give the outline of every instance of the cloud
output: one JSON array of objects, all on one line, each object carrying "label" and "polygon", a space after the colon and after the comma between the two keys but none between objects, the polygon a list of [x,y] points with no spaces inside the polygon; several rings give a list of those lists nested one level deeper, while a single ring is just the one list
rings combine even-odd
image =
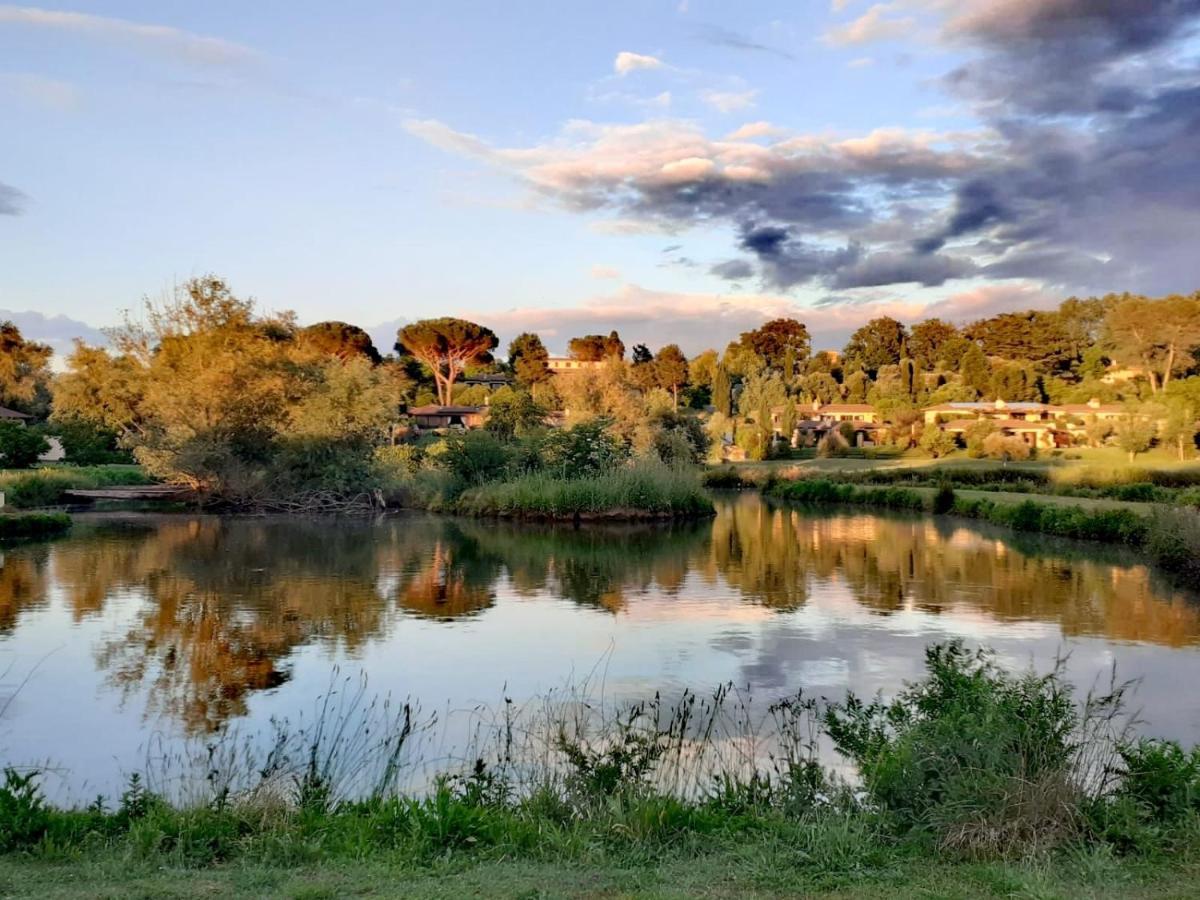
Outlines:
[{"label": "cloud", "polygon": [[0,181],[0,215],[7,215],[16,216],[22,212],[26,197],[21,191]]},{"label": "cloud", "polygon": [[728,113],[753,107],[759,91],[755,89],[741,91],[729,91],[705,90],[701,92],[700,97],[703,102],[722,113]]},{"label": "cloud", "polygon": [[0,73],[0,94],[39,107],[61,112],[74,109],[79,105],[80,95],[78,90],[73,84],[29,73]]},{"label": "cloud", "polygon": [[620,271],[614,267],[605,265],[595,264],[590,268],[590,277],[594,279],[617,279],[621,277]]},{"label": "cloud", "polygon": [[0,321],[11,321],[16,325],[26,339],[47,344],[60,356],[64,356],[71,351],[74,339],[80,339],[90,344],[103,345],[108,341],[101,330],[82,321],[71,319],[63,315],[47,316],[37,311],[16,311],[0,309]]},{"label": "cloud", "polygon": [[175,60],[201,66],[238,67],[256,62],[259,56],[248,47],[227,40],[199,35],[169,26],[144,24],[121,19],[82,13],[6,5],[0,5],[0,25],[10,24],[77,34],[129,45],[163,54]]},{"label": "cloud", "polygon": [[724,228],[766,285],[781,290],[802,286],[832,291],[891,284],[936,286],[956,279],[1037,280],[1065,293],[1131,289],[1152,294],[1194,290],[1200,282],[1200,256],[1191,247],[1200,228],[1200,63],[1193,40],[1200,32],[1200,0],[899,0],[870,7],[846,37],[864,37],[908,11],[958,62],[936,82],[963,116],[973,115],[978,124],[970,130],[881,128],[863,135],[787,131],[770,122],[753,122],[714,138],[697,122],[663,118],[628,125],[573,121],[545,140],[507,148],[433,120],[410,124],[410,130],[440,147],[480,159],[512,175],[536,197],[584,214],[605,231],[679,234],[694,227]]},{"label": "cloud", "polygon": [[634,71],[644,69],[656,69],[661,68],[665,65],[661,60],[653,56],[639,54],[628,51],[620,51],[614,61],[613,67],[616,74],[623,77]]},{"label": "cloud", "polygon": [[724,27],[708,23],[700,23],[693,28],[693,33],[699,40],[712,45],[732,49],[773,55],[784,59],[791,60],[795,59],[794,55],[780,48],[761,43]]},{"label": "cloud", "polygon": [[713,265],[710,269],[710,273],[724,279],[732,281],[742,281],[748,279],[754,275],[754,267],[744,259],[732,259]]},{"label": "cloud", "polygon": [[876,63],[873,57],[858,57],[847,63],[847,67],[852,68],[864,68],[872,66]]},{"label": "cloud", "polygon": [[905,37],[913,31],[917,21],[911,17],[887,17],[889,13],[897,6],[893,3],[874,4],[861,16],[844,25],[829,29],[822,38],[832,46],[853,46]]},{"label": "cloud", "polygon": [[856,302],[841,300],[812,306],[782,294],[724,294],[657,291],[634,285],[624,285],[611,295],[595,297],[573,307],[521,307],[501,312],[465,311],[460,314],[493,328],[504,343],[523,331],[537,332],[552,351],[565,351],[570,336],[618,330],[626,344],[644,343],[653,348],[676,342],[690,355],[711,347],[719,349],[745,331],[753,329],[773,318],[790,317],[804,321],[813,335],[814,347],[841,347],[853,331],[873,317],[888,315],[907,323],[933,316],[960,323],[1007,311],[1050,306],[1062,299],[1033,284],[1024,282],[1001,286],[979,286],[938,298],[920,300],[885,296]]}]

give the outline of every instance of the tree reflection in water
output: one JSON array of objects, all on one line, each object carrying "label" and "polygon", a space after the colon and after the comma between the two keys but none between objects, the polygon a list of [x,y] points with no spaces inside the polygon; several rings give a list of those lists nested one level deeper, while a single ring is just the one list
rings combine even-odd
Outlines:
[{"label": "tree reflection in water", "polygon": [[203,516],[103,516],[85,520],[64,540],[7,548],[0,566],[0,637],[19,635],[22,621],[58,597],[76,622],[102,614],[110,604],[137,604],[132,626],[96,647],[97,663],[114,685],[149,692],[149,713],[166,712],[199,734],[245,713],[250,694],[285,682],[296,648],[310,644],[353,657],[370,641],[387,636],[404,616],[447,625],[484,614],[503,597],[561,599],[619,616],[644,598],[667,604],[685,596],[690,603],[736,599],[785,614],[825,595],[875,614],[969,612],[1000,622],[1053,622],[1066,636],[1094,636],[1178,647],[1200,643],[1200,610],[1190,598],[1171,588],[1133,558],[1102,547],[1017,536],[951,520],[853,513],[829,515],[769,504],[748,493],[721,501],[716,519],[693,525],[570,528],[529,526],[404,515],[378,521],[223,518]]}]

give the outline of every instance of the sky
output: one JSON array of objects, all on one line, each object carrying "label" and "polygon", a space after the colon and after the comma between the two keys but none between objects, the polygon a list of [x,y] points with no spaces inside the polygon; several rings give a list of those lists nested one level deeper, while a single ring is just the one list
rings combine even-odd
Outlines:
[{"label": "sky", "polygon": [[807,322],[817,346],[840,346],[852,329],[874,315],[964,321],[1005,310],[1051,305],[1067,296],[1127,290],[1155,295],[1200,289],[1200,0],[863,0],[522,2],[186,2],[159,0],[24,7],[0,3],[0,315],[63,350],[189,277],[214,272],[268,310],[294,310],[302,322],[338,319],[364,326],[388,349],[399,322],[456,314],[482,321],[504,339],[534,330],[557,352],[573,334],[619,329],[627,344],[678,342],[689,352],[723,344],[768,319],[787,314]]}]

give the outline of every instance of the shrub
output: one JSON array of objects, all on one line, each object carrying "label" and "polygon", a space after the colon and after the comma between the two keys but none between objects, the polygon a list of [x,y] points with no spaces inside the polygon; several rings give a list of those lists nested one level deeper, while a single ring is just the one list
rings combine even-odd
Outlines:
[{"label": "shrub", "polygon": [[511,460],[510,447],[493,434],[484,430],[473,430],[447,438],[438,462],[456,477],[469,484],[479,484],[504,476]]},{"label": "shrub", "polygon": [[736,468],[732,466],[727,466],[720,468],[712,468],[705,470],[702,476],[702,483],[706,488],[723,489],[736,489],[745,487],[746,483]]},{"label": "shrub", "polygon": [[965,433],[967,455],[972,458],[983,458],[986,454],[984,444],[985,440],[997,431],[997,426],[991,421],[984,419],[972,424]]},{"label": "shrub", "polygon": [[1000,432],[996,432],[987,436],[982,442],[982,452],[987,457],[1006,461],[1028,459],[1031,455],[1031,447],[1019,437],[1013,436],[1007,436]]},{"label": "shrub", "polygon": [[0,462],[4,467],[12,469],[26,469],[38,462],[39,457],[50,450],[50,444],[39,429],[11,421],[0,421]]},{"label": "shrub", "polygon": [[953,510],[955,503],[955,492],[949,483],[942,483],[938,488],[933,500],[932,507],[932,511],[936,514],[946,514]]},{"label": "shrub", "polygon": [[40,840],[47,830],[49,815],[37,783],[39,773],[35,771],[22,774],[9,766],[4,771],[4,780],[0,787],[0,851],[8,852],[32,846]]},{"label": "shrub", "polygon": [[988,653],[968,651],[959,641],[926,649],[926,678],[902,691],[893,701],[865,703],[851,693],[844,702],[828,705],[823,722],[838,751],[857,764],[867,793],[899,833],[927,835],[943,848],[978,856],[1007,855],[1061,845],[1077,835],[1081,798],[1071,778],[1080,718],[1070,688],[1058,669],[1045,676],[1011,675],[998,668]]},{"label": "shrub", "polygon": [[547,435],[541,449],[542,463],[547,470],[560,477],[591,477],[610,471],[628,458],[628,450],[619,439],[610,432],[608,422],[602,418],[552,432]]},{"label": "shrub", "polygon": [[957,443],[953,435],[943,430],[937,424],[927,424],[924,429],[919,440],[919,445],[922,450],[934,458],[942,458],[957,449]]}]

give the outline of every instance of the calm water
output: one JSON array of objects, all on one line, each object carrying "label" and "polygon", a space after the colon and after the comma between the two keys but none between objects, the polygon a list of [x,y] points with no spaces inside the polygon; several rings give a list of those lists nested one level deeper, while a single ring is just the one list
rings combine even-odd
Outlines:
[{"label": "calm water", "polygon": [[930,642],[957,636],[992,646],[1013,665],[1044,664],[1069,651],[1071,676],[1086,686],[1116,662],[1120,676],[1143,679],[1137,698],[1150,733],[1200,741],[1200,604],[1129,556],[1098,546],[1019,537],[959,522],[862,514],[823,515],[766,505],[755,494],[722,498],[716,520],[690,526],[571,531],[406,515],[374,522],[102,513],[81,516],[70,538],[4,550],[0,574],[0,757],[9,762],[50,761],[62,793],[77,798],[109,790],[154,749],[236,727],[245,733],[308,710],[330,683],[331,672],[366,673],[372,690],[421,699],[426,708],[458,709],[511,697],[520,701],[586,678],[607,697],[618,700],[732,681],[768,698],[803,688],[819,695],[887,691],[919,674],[922,649]]}]

